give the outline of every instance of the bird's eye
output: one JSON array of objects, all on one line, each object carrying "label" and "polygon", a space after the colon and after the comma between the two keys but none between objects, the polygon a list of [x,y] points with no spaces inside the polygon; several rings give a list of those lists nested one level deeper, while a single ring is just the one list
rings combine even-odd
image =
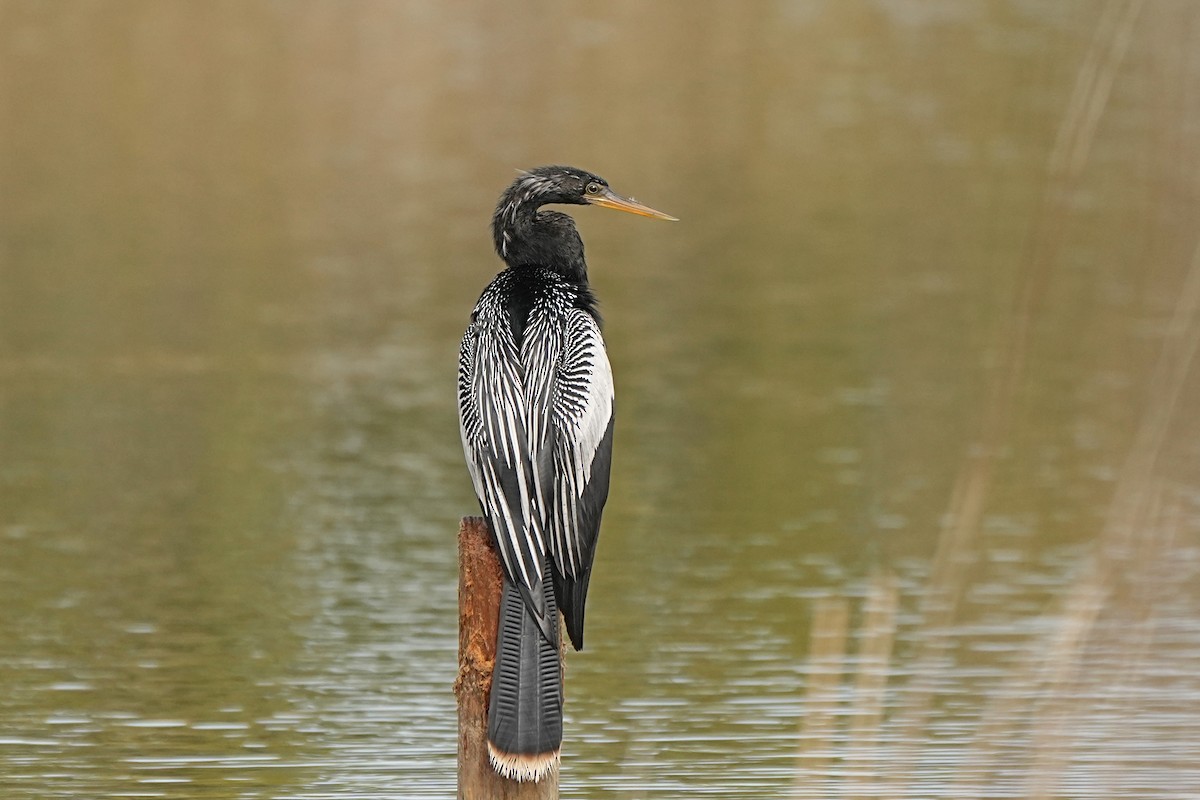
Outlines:
[{"label": "bird's eye", "polygon": [[587,184],[585,191],[589,195],[596,195],[600,193],[601,187],[597,182],[591,182]]}]

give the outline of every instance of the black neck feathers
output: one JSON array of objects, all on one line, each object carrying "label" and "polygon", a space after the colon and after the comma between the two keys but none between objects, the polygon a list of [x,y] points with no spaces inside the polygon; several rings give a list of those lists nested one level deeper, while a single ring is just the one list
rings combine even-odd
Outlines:
[{"label": "black neck feathers", "polygon": [[492,222],[494,242],[498,254],[511,267],[540,266],[557,272],[571,283],[587,284],[587,272],[583,243],[571,216],[555,211],[541,211],[540,207],[549,203],[568,203],[579,204],[579,200],[564,192],[554,183],[535,173],[526,173],[509,187],[500,198]]}]

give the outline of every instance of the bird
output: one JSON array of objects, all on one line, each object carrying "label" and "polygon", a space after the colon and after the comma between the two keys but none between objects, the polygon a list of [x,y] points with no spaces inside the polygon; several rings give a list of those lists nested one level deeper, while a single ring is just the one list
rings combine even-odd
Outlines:
[{"label": "bird", "polygon": [[575,650],[583,648],[584,609],[603,509],[608,496],[614,425],[614,381],[603,341],[596,297],[589,284],[583,242],[571,215],[542,207],[551,204],[598,206],[665,220],[676,218],[615,193],[602,177],[574,166],[545,166],[525,171],[502,193],[491,221],[494,247],[506,266],[481,293],[459,348],[458,399],[462,444],[474,490],[499,552],[503,575],[496,654],[488,708],[487,730],[489,761],[501,776],[520,781],[536,781],[557,768],[561,746],[563,705],[559,613]]}]

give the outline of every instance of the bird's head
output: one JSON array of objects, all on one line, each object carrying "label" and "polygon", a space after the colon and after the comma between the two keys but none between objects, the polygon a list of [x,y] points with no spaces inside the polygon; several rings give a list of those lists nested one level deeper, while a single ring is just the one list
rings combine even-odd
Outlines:
[{"label": "bird's head", "polygon": [[536,264],[557,268],[573,275],[586,275],[582,242],[570,216],[554,211],[539,212],[539,207],[550,204],[596,205],[649,217],[670,220],[676,218],[614,193],[603,178],[581,169],[564,166],[543,166],[521,173],[502,195],[493,218],[493,234],[497,252],[509,265]]},{"label": "bird's head", "polygon": [[522,172],[502,198],[502,206],[505,201],[522,206],[529,205],[534,207],[552,203],[601,206],[649,217],[675,221],[673,217],[613,192],[606,181],[599,176],[578,168],[563,166],[545,166]]}]

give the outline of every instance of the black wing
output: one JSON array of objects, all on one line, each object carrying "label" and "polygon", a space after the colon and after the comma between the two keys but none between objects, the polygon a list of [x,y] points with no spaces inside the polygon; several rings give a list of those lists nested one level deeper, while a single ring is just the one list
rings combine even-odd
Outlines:
[{"label": "black wing", "polygon": [[612,375],[598,324],[589,313],[575,308],[567,316],[562,347],[554,381],[551,416],[553,427],[553,472],[549,548],[554,558],[556,593],[569,635],[577,650],[583,647],[584,608],[603,508],[608,496],[614,416],[614,391]]},{"label": "black wing", "polygon": [[548,619],[541,587],[546,548],[542,499],[549,481],[549,469],[539,466],[549,458],[530,455],[549,450],[545,445],[531,446],[531,435],[548,426],[531,415],[531,407],[539,405],[526,386],[526,368],[507,321],[497,315],[478,315],[467,331],[460,350],[458,394],[462,443],[477,497],[494,533],[507,575],[516,586],[550,641],[555,641],[556,620]]}]

